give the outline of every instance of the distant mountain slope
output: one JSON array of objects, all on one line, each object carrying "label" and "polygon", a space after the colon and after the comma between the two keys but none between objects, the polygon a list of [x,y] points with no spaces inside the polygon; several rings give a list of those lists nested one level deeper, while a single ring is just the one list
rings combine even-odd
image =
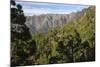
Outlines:
[{"label": "distant mountain slope", "polygon": [[75,20],[84,15],[85,9],[82,10],[82,11],[74,13],[66,14],[45,14],[37,16],[28,16],[26,20],[26,25],[30,28],[30,32],[33,33],[40,32],[41,33],[48,32],[48,30],[56,27],[61,27],[65,24],[69,22],[75,21]]}]

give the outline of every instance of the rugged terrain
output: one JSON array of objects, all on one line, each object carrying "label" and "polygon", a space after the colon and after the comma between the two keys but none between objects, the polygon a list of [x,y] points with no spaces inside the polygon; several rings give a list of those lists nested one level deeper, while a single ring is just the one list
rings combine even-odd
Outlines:
[{"label": "rugged terrain", "polygon": [[83,16],[83,15],[85,11],[85,9],[83,10],[75,13],[65,14],[44,14],[36,16],[37,15],[31,16],[27,16],[26,23],[29,28],[30,28],[30,32],[32,33],[36,33],[36,32],[40,33],[49,32],[47,31],[56,27],[61,27],[68,23],[69,22],[75,21],[77,19],[82,16]]}]

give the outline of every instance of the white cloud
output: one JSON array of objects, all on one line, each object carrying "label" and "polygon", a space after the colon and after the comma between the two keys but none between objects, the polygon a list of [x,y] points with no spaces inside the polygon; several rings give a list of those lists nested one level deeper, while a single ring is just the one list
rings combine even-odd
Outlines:
[{"label": "white cloud", "polygon": [[30,16],[43,14],[52,14],[50,13],[55,14],[67,14],[71,12],[69,11],[64,11],[60,10],[56,11],[58,10],[54,10],[47,8],[49,9],[45,8],[47,9],[43,8],[34,8],[30,9],[24,8],[23,11],[24,9],[24,13],[27,17],[28,14]]},{"label": "white cloud", "polygon": [[48,13],[50,12],[48,10],[38,9],[34,8],[32,9],[23,9],[25,14],[27,15],[27,14],[32,16],[33,15],[38,15]]},{"label": "white cloud", "polygon": [[32,2],[16,2],[22,5],[23,6],[24,14],[27,16],[37,15],[50,13],[55,14],[67,14],[73,12],[79,11],[86,7],[88,6],[80,5],[76,5],[66,4],[68,5],[64,4],[54,4],[46,3],[42,3],[36,2],[38,3]]}]

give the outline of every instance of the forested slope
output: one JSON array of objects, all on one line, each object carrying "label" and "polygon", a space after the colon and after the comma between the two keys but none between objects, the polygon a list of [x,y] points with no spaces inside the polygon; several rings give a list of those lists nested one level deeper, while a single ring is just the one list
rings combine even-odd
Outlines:
[{"label": "forested slope", "polygon": [[94,61],[95,59],[95,8],[96,7],[92,6],[85,10],[85,11],[84,15],[75,21],[71,22],[67,23],[69,24],[64,25],[64,27],[60,28],[59,27],[49,31],[47,34],[41,34],[33,35],[33,39],[36,40],[37,45],[38,49],[38,51],[37,56],[39,53],[39,56],[37,60],[39,64],[54,63],[72,62],[76,62],[81,61],[79,62],[86,61]]},{"label": "forested slope", "polygon": [[[22,7],[22,6],[18,4],[18,5],[13,1],[12,1],[11,5],[18,7],[16,8],[11,8],[11,65],[13,66],[26,65],[30,65],[47,64],[62,63],[77,62],[94,61],[95,59],[95,7],[93,6],[88,7],[90,8],[85,9],[85,11],[84,15],[77,19],[77,20],[69,22],[62,27],[58,27],[51,29],[46,33],[39,33],[30,35],[29,28],[25,25],[25,21],[26,19],[23,12]],[[13,11],[14,10],[16,11]]]}]

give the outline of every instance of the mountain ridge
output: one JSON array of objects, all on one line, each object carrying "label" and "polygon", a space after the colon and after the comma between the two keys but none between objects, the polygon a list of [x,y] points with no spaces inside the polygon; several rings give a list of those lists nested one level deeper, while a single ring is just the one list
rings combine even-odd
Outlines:
[{"label": "mountain ridge", "polygon": [[49,30],[54,28],[57,27],[61,27],[69,22],[75,21],[75,20],[84,15],[85,9],[81,10],[83,11],[74,12],[69,14],[43,14],[36,16],[37,15],[31,16],[27,16],[26,19],[26,24],[29,28],[31,33],[33,34],[34,33],[45,33],[49,31]]}]

